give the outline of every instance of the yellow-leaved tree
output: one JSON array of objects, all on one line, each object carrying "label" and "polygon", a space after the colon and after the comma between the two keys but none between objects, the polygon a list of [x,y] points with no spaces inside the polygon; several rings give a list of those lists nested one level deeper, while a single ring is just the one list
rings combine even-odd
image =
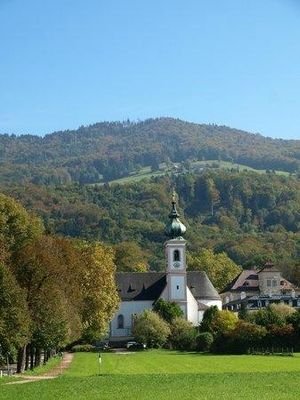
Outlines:
[{"label": "yellow-leaved tree", "polygon": [[119,304],[119,298],[116,287],[115,276],[114,252],[112,248],[99,243],[91,244],[86,243],[81,245],[82,263],[82,283],[83,305],[82,313],[83,331],[83,336],[86,340],[91,341],[104,335],[107,331],[108,325],[114,314]]}]

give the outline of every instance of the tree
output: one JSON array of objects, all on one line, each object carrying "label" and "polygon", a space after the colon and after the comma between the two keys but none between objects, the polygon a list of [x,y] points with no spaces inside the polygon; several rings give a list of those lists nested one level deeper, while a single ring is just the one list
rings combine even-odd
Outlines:
[{"label": "tree", "polygon": [[249,314],[248,318],[250,321],[267,328],[272,325],[282,326],[284,325],[286,320],[286,316],[281,313],[283,312],[277,312],[276,307],[270,306],[267,307],[259,310]]},{"label": "tree", "polygon": [[203,315],[203,318],[200,325],[199,330],[201,332],[207,332],[212,333],[213,331],[213,329],[212,324],[215,318],[218,313],[218,307],[216,306],[212,306],[205,310],[205,311]]},{"label": "tree", "polygon": [[199,351],[205,352],[209,351],[213,343],[214,339],[213,335],[209,332],[200,332],[196,338],[196,350]]},{"label": "tree", "polygon": [[175,318],[183,316],[183,312],[180,307],[179,305],[174,302],[164,301],[166,300],[160,299],[154,303],[153,311],[157,313],[160,317],[164,319],[166,322],[171,323]]},{"label": "tree", "polygon": [[208,180],[207,178],[207,190],[210,203],[211,207],[211,214],[213,217],[214,213],[214,206],[218,203],[220,196],[220,194],[216,187],[215,183],[214,183],[213,179],[209,178]]},{"label": "tree", "polygon": [[166,343],[169,336],[171,332],[169,326],[158,314],[154,312],[149,310],[145,310],[142,314],[136,316],[134,321],[133,332],[134,337],[140,342],[147,344],[148,348],[156,347],[160,347]]},{"label": "tree", "polygon": [[205,271],[212,282],[216,289],[220,291],[222,289],[230,282],[241,272],[241,268],[234,263],[224,252],[216,254],[210,249],[203,249],[197,254],[193,256],[189,256],[188,260],[189,270],[200,270]]},{"label": "tree", "polygon": [[41,235],[43,231],[43,226],[40,220],[26,212],[26,210],[19,204],[15,200],[0,193],[0,244],[2,241],[7,251],[15,251],[19,249],[30,240],[35,238]]},{"label": "tree", "polygon": [[223,335],[231,331],[235,328],[238,321],[238,318],[234,313],[227,310],[218,310],[213,320],[212,319],[211,327],[213,334],[216,335],[222,334]]},{"label": "tree", "polygon": [[82,319],[84,330],[83,335],[85,339],[90,341],[98,338],[105,334],[108,328],[108,324],[117,308],[119,301],[115,280],[115,274],[114,253],[112,248],[98,244],[83,244],[81,251],[82,255],[82,290],[83,298]]},{"label": "tree", "polygon": [[30,325],[31,321],[30,316],[26,302],[24,291],[19,286],[16,280],[8,267],[7,267],[0,263],[0,341],[2,353],[6,354],[12,352],[26,344],[30,337]]},{"label": "tree", "polygon": [[262,345],[262,341],[265,337],[267,333],[266,328],[246,321],[241,320],[237,322],[237,323],[234,329],[230,331],[227,337],[231,343],[231,351],[235,353],[245,353],[249,348]]},{"label": "tree", "polygon": [[181,317],[177,317],[173,319],[170,325],[171,333],[170,338],[170,342],[173,348],[180,350],[191,350],[195,348],[195,342],[197,334],[196,328],[188,321]]},{"label": "tree", "polygon": [[136,242],[126,241],[127,242],[122,242],[114,246],[115,252],[115,263],[118,271],[127,272],[146,272],[148,268],[147,263],[147,259],[145,253]]}]

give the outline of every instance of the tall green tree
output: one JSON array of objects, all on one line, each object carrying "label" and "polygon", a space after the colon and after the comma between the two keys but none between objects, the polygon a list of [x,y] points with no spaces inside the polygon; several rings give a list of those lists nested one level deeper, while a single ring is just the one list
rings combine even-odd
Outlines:
[{"label": "tall green tree", "polygon": [[217,290],[221,290],[241,272],[241,268],[234,263],[224,252],[215,254],[211,249],[204,249],[195,255],[188,257],[188,268],[191,270],[200,270],[205,271],[210,279]]},{"label": "tall green tree", "polygon": [[14,350],[23,346],[30,340],[31,330],[31,319],[27,305],[24,291],[19,286],[16,280],[8,267],[0,263],[0,341],[2,354],[6,354],[14,351]]}]

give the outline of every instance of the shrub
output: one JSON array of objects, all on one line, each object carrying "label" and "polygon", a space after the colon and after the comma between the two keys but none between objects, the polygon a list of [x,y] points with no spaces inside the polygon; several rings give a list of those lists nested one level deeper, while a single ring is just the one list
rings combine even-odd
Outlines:
[{"label": "shrub", "polygon": [[145,343],[149,348],[154,347],[160,347],[165,344],[170,334],[170,329],[168,324],[156,313],[152,311],[146,310],[143,313],[137,316],[134,321],[133,334],[138,342]]},{"label": "shrub", "polygon": [[233,330],[238,322],[238,318],[233,312],[226,310],[222,310],[221,312],[219,309],[211,323],[211,326],[212,332],[215,336],[221,334],[225,334]]},{"label": "shrub", "polygon": [[267,334],[266,328],[246,321],[241,320],[236,323],[235,327],[231,330],[226,332],[220,332],[218,336],[215,339],[212,347],[212,351],[216,353],[227,354],[241,354],[246,353],[251,347],[260,346],[264,346],[264,339]]},{"label": "shrub", "polygon": [[212,322],[216,316],[219,310],[218,310],[217,306],[213,306],[209,308],[204,312],[202,321],[199,328],[200,332],[212,332]]},{"label": "shrub", "polygon": [[174,302],[164,301],[166,300],[160,299],[154,304],[153,310],[162,318],[169,323],[170,323],[177,317],[181,317],[183,316],[183,312],[179,306],[179,305]]},{"label": "shrub", "polygon": [[285,323],[287,316],[288,315],[284,314],[282,309],[277,310],[276,306],[272,305],[249,314],[248,318],[250,321],[262,326],[267,327],[271,325],[274,325],[283,326]]},{"label": "shrub", "polygon": [[214,340],[213,335],[209,332],[200,332],[196,338],[196,350],[206,352],[204,351],[209,351],[212,345]]},{"label": "shrub", "polygon": [[286,347],[284,346],[291,347],[296,343],[295,332],[292,324],[288,324],[283,326],[273,325],[269,326],[268,330],[267,339],[266,337],[268,346],[273,347]]},{"label": "shrub", "polygon": [[177,317],[172,322],[170,326],[171,330],[170,341],[171,344],[174,349],[183,350],[191,350],[195,348],[195,343],[197,332],[195,327],[188,321],[183,318]]},{"label": "shrub", "polygon": [[71,351],[74,352],[91,352],[96,351],[96,350],[95,346],[88,344],[83,344],[79,345],[76,345],[71,348]]}]

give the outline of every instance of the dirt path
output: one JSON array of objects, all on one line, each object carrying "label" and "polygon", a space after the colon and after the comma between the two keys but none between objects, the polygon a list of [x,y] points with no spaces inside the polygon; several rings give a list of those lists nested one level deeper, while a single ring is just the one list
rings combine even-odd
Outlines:
[{"label": "dirt path", "polygon": [[62,360],[59,365],[48,371],[40,375],[19,375],[15,376],[18,378],[22,377],[22,380],[18,380],[6,383],[9,385],[10,384],[21,384],[38,381],[44,380],[53,379],[57,377],[63,373],[63,371],[67,369],[70,365],[73,359],[74,355],[73,353],[64,353]]}]

